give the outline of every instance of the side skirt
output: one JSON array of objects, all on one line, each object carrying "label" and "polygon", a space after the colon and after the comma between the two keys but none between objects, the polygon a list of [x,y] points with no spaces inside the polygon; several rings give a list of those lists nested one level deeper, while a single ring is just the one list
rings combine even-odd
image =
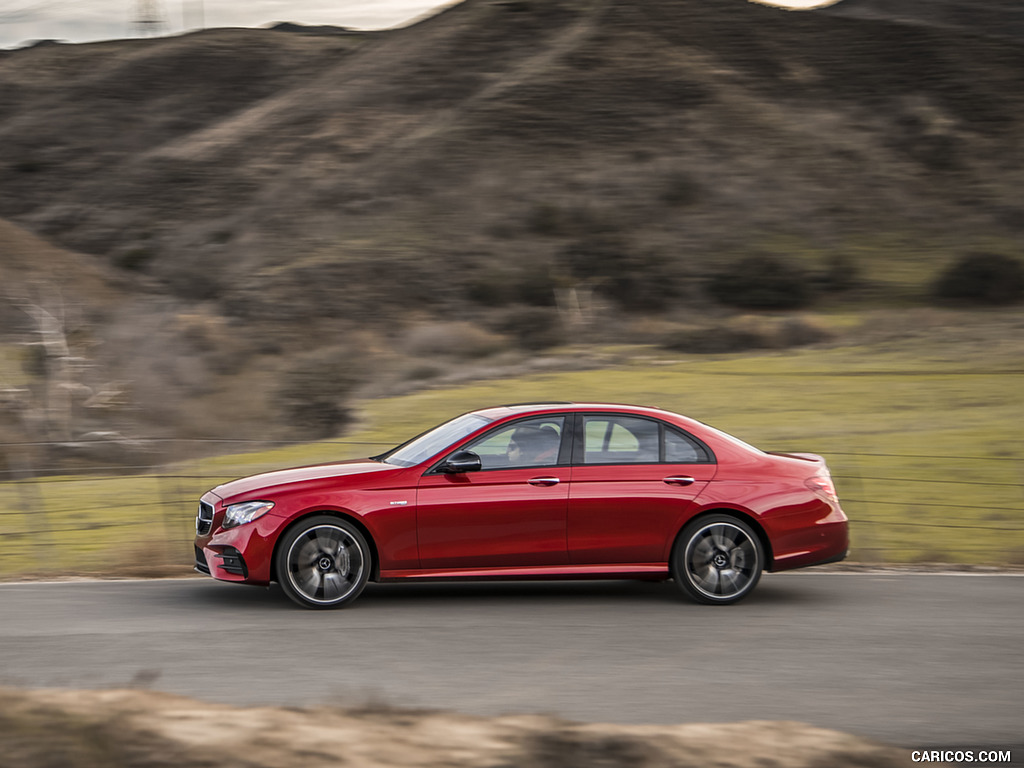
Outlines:
[{"label": "side skirt", "polygon": [[379,578],[380,582],[410,580],[516,580],[629,579],[662,580],[670,578],[668,563],[640,563],[636,564],[613,564],[510,567],[395,570],[381,570]]}]

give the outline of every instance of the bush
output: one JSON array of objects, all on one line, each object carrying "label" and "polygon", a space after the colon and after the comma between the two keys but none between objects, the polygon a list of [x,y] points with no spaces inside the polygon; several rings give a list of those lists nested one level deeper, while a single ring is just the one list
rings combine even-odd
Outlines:
[{"label": "bush", "polygon": [[818,278],[818,283],[821,289],[826,292],[838,293],[848,291],[859,286],[861,281],[860,268],[856,261],[847,255],[839,253],[830,255],[826,261],[825,268]]},{"label": "bush", "polygon": [[566,215],[559,206],[547,203],[542,203],[534,206],[530,211],[527,218],[527,227],[532,233],[544,236],[555,236],[561,234],[563,229],[566,225]]},{"label": "bush", "polygon": [[497,322],[497,330],[515,337],[521,347],[530,350],[539,350],[555,346],[563,342],[564,336],[561,319],[556,310],[548,308],[520,306],[507,311]]},{"label": "bush", "polygon": [[437,358],[442,356],[468,359],[481,358],[501,351],[506,342],[504,338],[468,322],[454,321],[427,323],[415,326],[406,332],[401,346],[410,354]]},{"label": "bush", "polygon": [[525,223],[527,229],[531,234],[547,237],[584,237],[599,233],[612,233],[618,230],[621,226],[615,211],[603,208],[592,204],[572,205],[564,205],[544,202],[533,205],[526,215]]},{"label": "bush", "polygon": [[300,355],[291,361],[288,369],[281,375],[276,393],[277,404],[285,420],[300,433],[311,438],[325,438],[334,435],[350,418],[350,412],[346,404],[346,398],[361,378],[356,370],[356,358],[351,349],[340,347],[331,347]]},{"label": "bush", "polygon": [[722,304],[749,309],[792,309],[807,306],[812,300],[813,294],[807,274],[801,268],[769,255],[756,254],[744,257],[720,269],[709,282],[708,289],[711,295]]},{"label": "bush", "polygon": [[948,266],[933,283],[932,292],[937,299],[976,304],[1010,304],[1020,301],[1024,295],[1024,266],[1019,260],[1002,254],[990,253],[973,253],[961,257]]},{"label": "bush", "polygon": [[661,346],[670,350],[692,354],[722,354],[761,349],[783,349],[810,345],[828,340],[831,336],[827,331],[814,323],[799,317],[748,316],[733,319],[724,323],[680,329],[667,334],[661,342]]},{"label": "bush", "polygon": [[518,303],[536,306],[553,306],[555,302],[555,293],[552,287],[554,280],[547,265],[542,263],[527,263],[512,269],[494,267],[481,270],[471,277],[464,286],[464,295],[471,301],[482,306],[497,307]]},{"label": "bush", "polygon": [[701,200],[701,187],[691,176],[681,172],[677,172],[670,175],[665,182],[660,197],[665,204],[677,207],[693,206]]},{"label": "bush", "polygon": [[598,236],[574,241],[560,253],[560,263],[575,281],[590,283],[599,292],[629,311],[657,311],[665,309],[681,292],[678,278],[679,268],[660,252],[650,250],[634,251],[624,239],[616,236]]},{"label": "bush", "polygon": [[711,327],[682,330],[671,334],[663,341],[662,347],[670,350],[692,354],[723,354],[764,348],[769,346],[763,336],[754,331],[727,327]]},{"label": "bush", "polygon": [[832,338],[832,334],[822,327],[814,323],[798,318],[789,318],[778,324],[773,330],[774,346],[785,348],[805,346],[826,341]]},{"label": "bush", "polygon": [[119,253],[114,256],[114,263],[118,268],[130,271],[143,271],[156,255],[153,249],[148,246],[136,246],[128,249]]}]

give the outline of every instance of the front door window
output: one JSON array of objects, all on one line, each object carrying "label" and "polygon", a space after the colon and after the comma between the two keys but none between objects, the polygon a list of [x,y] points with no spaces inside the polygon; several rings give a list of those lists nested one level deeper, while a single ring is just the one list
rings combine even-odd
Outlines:
[{"label": "front door window", "polygon": [[480,456],[483,470],[557,466],[559,459],[565,416],[554,416],[520,421],[486,435],[465,448]]}]

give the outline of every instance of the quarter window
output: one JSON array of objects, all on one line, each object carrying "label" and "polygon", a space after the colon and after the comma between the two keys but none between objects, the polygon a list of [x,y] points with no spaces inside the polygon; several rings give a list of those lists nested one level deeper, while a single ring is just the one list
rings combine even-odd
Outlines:
[{"label": "quarter window", "polygon": [[708,453],[705,448],[684,434],[666,426],[664,431],[665,463],[706,463],[709,459]]}]

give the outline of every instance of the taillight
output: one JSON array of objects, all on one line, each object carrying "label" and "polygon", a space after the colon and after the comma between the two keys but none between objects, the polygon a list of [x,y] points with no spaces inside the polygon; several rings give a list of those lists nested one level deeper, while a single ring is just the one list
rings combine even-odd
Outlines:
[{"label": "taillight", "polygon": [[838,503],[838,498],[834,484],[830,476],[826,474],[819,474],[806,479],[805,484],[808,488],[832,503]]}]

